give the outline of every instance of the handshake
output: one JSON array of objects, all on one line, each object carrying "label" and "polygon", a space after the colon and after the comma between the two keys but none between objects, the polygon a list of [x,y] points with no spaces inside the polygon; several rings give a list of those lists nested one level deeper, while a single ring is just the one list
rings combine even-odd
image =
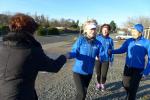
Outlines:
[{"label": "handshake", "polygon": [[70,59],[70,53],[67,53],[63,55],[67,58],[65,59]]}]

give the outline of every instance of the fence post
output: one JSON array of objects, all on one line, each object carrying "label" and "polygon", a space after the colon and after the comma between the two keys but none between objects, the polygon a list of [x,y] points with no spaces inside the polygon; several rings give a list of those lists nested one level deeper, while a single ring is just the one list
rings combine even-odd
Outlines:
[{"label": "fence post", "polygon": [[150,29],[148,29],[147,39],[150,39]]},{"label": "fence post", "polygon": [[144,36],[146,39],[150,39],[150,26],[148,29],[147,27],[144,31]]}]

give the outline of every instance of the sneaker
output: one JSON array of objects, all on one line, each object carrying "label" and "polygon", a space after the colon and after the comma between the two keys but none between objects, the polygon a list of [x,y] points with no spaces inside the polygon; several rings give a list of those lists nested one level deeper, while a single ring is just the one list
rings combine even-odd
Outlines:
[{"label": "sneaker", "polygon": [[104,84],[100,84],[101,89],[102,93],[105,89],[105,88]]},{"label": "sneaker", "polygon": [[101,84],[97,83],[96,86],[96,90],[99,90],[101,88]]}]

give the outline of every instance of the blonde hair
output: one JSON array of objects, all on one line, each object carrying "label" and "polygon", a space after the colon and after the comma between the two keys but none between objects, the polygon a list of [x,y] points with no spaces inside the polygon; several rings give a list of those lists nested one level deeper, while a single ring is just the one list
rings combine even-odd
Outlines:
[{"label": "blonde hair", "polygon": [[90,19],[92,20],[86,20],[88,21],[84,22],[83,27],[83,34],[86,34],[87,27],[86,26],[90,24],[93,24],[98,25],[97,21],[94,19]]}]

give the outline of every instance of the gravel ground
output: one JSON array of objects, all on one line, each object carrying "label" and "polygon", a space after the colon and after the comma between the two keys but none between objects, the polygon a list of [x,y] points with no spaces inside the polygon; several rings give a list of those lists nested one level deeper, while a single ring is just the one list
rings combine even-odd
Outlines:
[{"label": "gravel ground", "polygon": [[[57,73],[39,73],[38,78],[37,76],[36,86],[37,92],[39,96],[39,100],[73,100],[76,94],[76,89],[74,84],[72,72],[71,70],[74,60],[68,60],[68,61],[64,67]],[[122,75],[124,64],[125,55],[115,55],[115,59],[113,67],[109,69],[107,80],[106,87],[107,88],[105,92],[103,92],[96,90],[95,89],[96,80],[95,73],[93,75],[91,82],[89,86],[87,95],[86,100],[124,100],[126,95],[124,90],[121,85]],[[147,80],[143,81],[141,81],[140,87],[138,91],[137,96],[138,100],[150,100],[150,77],[148,77]],[[60,54],[62,54],[70,50],[70,44],[66,45],[64,45],[57,47],[46,49],[47,53],[51,53],[49,55],[54,58]]]},{"label": "gravel ground", "polygon": [[[36,82],[36,87],[37,93],[39,97],[39,100],[73,100],[76,94],[76,89],[74,84],[73,77],[71,69],[74,62],[74,60],[68,60],[68,61],[64,67],[57,73],[50,73],[40,72],[38,75]],[[125,93],[121,85],[122,75],[124,64],[125,55],[115,55],[115,59],[113,67],[109,69],[108,75],[107,78],[106,88],[107,88],[105,92],[103,92],[95,90],[96,78],[95,72],[93,75],[91,82],[89,86],[87,95],[86,100],[124,100],[126,94]],[[70,41],[72,41],[76,35],[68,35],[70,36],[65,35],[61,35],[61,36],[39,37],[35,37],[42,43],[42,45],[50,43],[66,41],[64,42],[68,42],[70,43],[62,45],[59,44],[58,46],[50,47],[46,49],[46,53],[51,57],[55,59],[58,55],[63,54],[70,50],[71,45]],[[140,100],[150,100],[150,77],[148,77],[147,80],[141,82],[139,89],[137,93],[137,99]],[[115,42],[116,45],[114,46],[118,47],[121,45],[117,45],[121,42]],[[1,41],[0,43],[1,45]]]}]

